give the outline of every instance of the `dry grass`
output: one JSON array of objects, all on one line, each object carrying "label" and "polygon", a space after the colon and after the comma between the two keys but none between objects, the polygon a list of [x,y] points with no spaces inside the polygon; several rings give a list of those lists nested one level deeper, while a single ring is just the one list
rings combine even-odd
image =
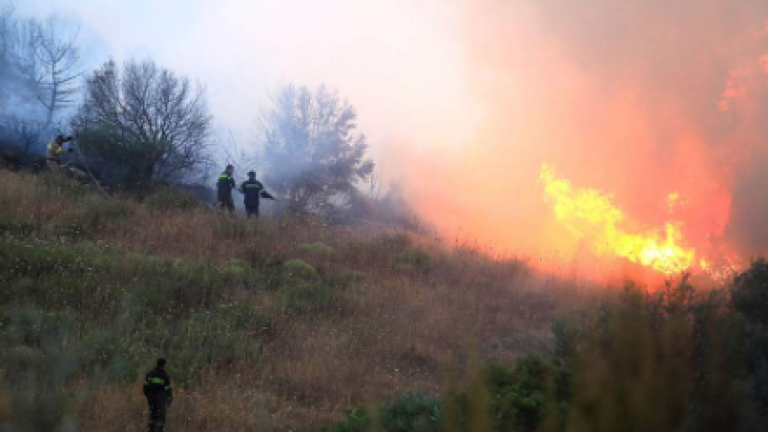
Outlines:
[{"label": "dry grass", "polygon": [[[87,241],[115,251],[181,259],[240,260],[261,271],[282,259],[301,258],[315,267],[322,275],[346,275],[345,287],[331,307],[300,314],[280,313],[278,296],[262,286],[241,287],[235,296],[253,301],[274,314],[260,357],[209,369],[203,379],[178,389],[170,420],[176,430],[192,431],[293,430],[316,430],[340,418],[348,407],[384,399],[405,389],[420,388],[437,392],[446,388],[449,380],[466,378],[474,358],[508,363],[523,353],[547,351],[552,344],[551,320],[558,311],[583,305],[595,298],[593,292],[575,289],[560,281],[539,276],[520,261],[497,261],[466,248],[448,249],[392,228],[360,229],[324,226],[317,222],[282,220],[243,221],[205,209],[157,211],[134,202],[109,203],[77,186],[53,187],[49,179],[0,172],[0,215],[16,219],[33,219],[38,227],[31,237],[64,242]],[[90,387],[78,412],[84,429],[95,431],[138,431],[144,428],[144,403],[138,383]],[[57,234],[56,225],[83,215],[84,208],[92,210],[117,205],[125,215],[96,221],[79,239],[64,239]],[[333,253],[313,254],[312,248],[299,245],[318,242],[332,247]],[[426,263],[418,253],[398,254],[412,248],[430,259]],[[171,375],[175,359],[169,358]],[[74,386],[83,391],[86,383]]]}]

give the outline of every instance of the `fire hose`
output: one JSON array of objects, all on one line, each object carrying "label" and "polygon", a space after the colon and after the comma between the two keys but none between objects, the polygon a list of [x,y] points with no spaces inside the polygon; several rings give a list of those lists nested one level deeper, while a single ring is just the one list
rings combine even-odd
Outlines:
[{"label": "fire hose", "polygon": [[85,168],[87,173],[92,181],[96,186],[101,193],[108,199],[113,199],[101,186],[91,171],[81,150],[79,145],[73,145],[79,157],[81,162]]}]

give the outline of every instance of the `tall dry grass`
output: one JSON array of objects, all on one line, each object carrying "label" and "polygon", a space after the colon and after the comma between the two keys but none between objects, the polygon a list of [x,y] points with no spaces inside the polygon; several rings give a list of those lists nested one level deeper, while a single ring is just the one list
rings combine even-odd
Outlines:
[{"label": "tall dry grass", "polygon": [[[47,176],[36,177],[0,171],[0,216],[9,220],[30,222],[31,232],[20,236],[7,232],[4,241],[30,244],[85,245],[115,256],[160,258],[185,263],[210,263],[217,268],[226,267],[228,272],[205,305],[187,301],[183,290],[174,297],[180,318],[225,301],[247,303],[268,317],[268,325],[251,335],[259,355],[212,359],[209,365],[179,387],[169,423],[177,430],[195,431],[290,430],[316,430],[341,418],[349,406],[378,401],[410,388],[440,392],[456,381],[469,379],[473,358],[507,363],[524,353],[548,351],[552,346],[551,320],[558,311],[592,302],[596,293],[571,289],[568,283],[536,274],[519,260],[498,261],[463,246],[447,247],[392,227],[329,227],[318,221],[283,219],[243,220],[203,208],[161,208],[127,200],[106,200],[95,191]],[[77,402],[77,417],[84,431],[143,431],[145,418],[139,373],[124,382],[92,380],[86,370],[67,382]],[[304,285],[284,267],[289,260],[300,260],[313,268],[324,285]],[[123,317],[122,325],[132,334],[143,332],[148,318],[136,321]],[[141,369],[148,369],[161,350],[145,348]],[[6,308],[42,307],[23,297],[5,303]],[[179,359],[168,357],[170,374],[184,368]],[[242,281],[231,275],[243,270],[254,279]],[[103,324],[82,322],[83,329]],[[152,289],[163,290],[162,281]]]}]

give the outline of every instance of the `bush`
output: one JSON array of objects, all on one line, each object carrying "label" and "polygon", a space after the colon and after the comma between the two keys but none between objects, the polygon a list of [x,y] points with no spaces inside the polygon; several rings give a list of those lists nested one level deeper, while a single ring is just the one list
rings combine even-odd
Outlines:
[{"label": "bush", "polygon": [[283,270],[286,276],[291,280],[311,280],[318,276],[318,274],[315,268],[301,259],[292,259],[283,263]]},{"label": "bush", "polygon": [[53,231],[55,235],[73,240],[74,239],[84,238],[87,231],[81,222],[77,221],[66,221],[57,223],[53,227]]},{"label": "bush", "polygon": [[86,335],[83,340],[82,362],[83,372],[87,373],[92,376],[98,375],[101,371],[108,382],[115,382],[126,383],[130,382],[139,374],[140,360],[132,355],[131,340],[121,337],[115,330],[98,328]]},{"label": "bush", "polygon": [[382,409],[381,416],[381,423],[384,431],[389,432],[438,432],[441,419],[441,403],[439,399],[426,393],[419,391],[408,391],[403,394],[387,405]]},{"label": "bush", "polygon": [[37,226],[33,219],[29,219],[19,220],[8,217],[9,216],[0,215],[0,234],[16,235],[27,236],[31,234],[36,230]]},{"label": "bush", "polygon": [[281,291],[280,296],[282,309],[285,313],[292,314],[306,313],[306,312],[327,310],[329,306],[335,303],[338,297],[337,290],[323,281],[317,280],[318,281],[301,282],[284,286]]},{"label": "bush", "polygon": [[24,244],[6,240],[0,249],[0,304],[23,300],[49,309],[64,304],[97,315],[90,318],[107,317],[126,306],[135,307],[142,315],[154,314],[177,316],[191,310],[207,309],[223,299],[214,295],[226,289],[259,280],[259,274],[244,264],[237,263],[217,264],[205,261],[185,261],[109,253],[89,243],[62,245],[44,243]]},{"label": "bush", "polygon": [[434,264],[434,259],[429,253],[423,250],[415,248],[409,248],[400,252],[394,256],[392,265],[395,270],[402,271],[427,271],[433,268]]},{"label": "bush", "polygon": [[367,407],[361,406],[348,411],[346,419],[333,426],[323,429],[323,432],[363,432],[372,431],[395,432],[436,432],[440,430],[441,414],[441,404],[440,399],[424,392],[411,390],[405,392],[382,407],[379,416],[373,416]]},{"label": "bush", "polygon": [[163,342],[154,348],[161,352],[165,346],[169,354],[175,358],[179,369],[178,381],[183,382],[194,378],[206,367],[212,365],[228,365],[234,362],[257,358],[261,351],[261,340],[259,336],[267,330],[272,322],[269,316],[248,302],[231,302],[221,304],[210,310],[193,313],[181,322],[174,331],[164,332],[156,337]]},{"label": "bush", "polygon": [[345,420],[331,427],[322,429],[322,432],[366,432],[370,430],[372,421],[371,416],[367,408],[363,406],[347,411]]},{"label": "bush", "polygon": [[731,293],[731,303],[734,310],[739,314],[741,331],[743,338],[743,346],[748,372],[750,376],[749,391],[764,421],[768,421],[768,262],[762,258],[753,262],[750,267],[735,278]]},{"label": "bush", "polygon": [[227,262],[220,265],[219,267],[221,271],[225,276],[227,283],[236,285],[249,286],[260,280],[260,273],[246,262],[238,259],[232,259]]},{"label": "bush", "polygon": [[300,244],[298,247],[299,251],[321,258],[330,258],[336,253],[335,249],[323,243],[319,242],[304,244]]},{"label": "bush", "polygon": [[495,421],[494,428],[500,431],[512,430],[523,432],[532,432],[537,430],[544,416],[547,399],[547,386],[554,374],[554,370],[547,360],[537,355],[527,355],[518,360],[514,369],[510,370],[501,366],[491,365],[486,369],[488,389],[491,399],[491,407]]}]

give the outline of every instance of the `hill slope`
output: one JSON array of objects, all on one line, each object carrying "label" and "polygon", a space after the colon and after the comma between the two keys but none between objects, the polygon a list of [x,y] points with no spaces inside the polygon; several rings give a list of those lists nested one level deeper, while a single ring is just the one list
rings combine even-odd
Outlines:
[{"label": "hill slope", "polygon": [[[53,430],[57,424],[72,422],[87,430],[143,431],[145,403],[139,389],[143,373],[160,354],[169,359],[169,371],[178,388],[169,423],[184,431],[285,430],[314,430],[339,420],[347,407],[383,399],[406,389],[442,390],[450,378],[463,379],[472,361],[490,359],[506,364],[522,353],[546,351],[551,343],[550,321],[559,307],[584,298],[554,282],[544,283],[520,261],[495,261],[464,247],[448,247],[390,227],[327,227],[314,221],[278,220],[245,221],[207,210],[171,190],[159,193],[140,204],[126,200],[108,200],[83,187],[45,176],[35,177],[0,171],[0,342],[6,348],[0,355],[0,415],[12,415],[29,430]],[[21,391],[25,398],[11,397]]]}]

